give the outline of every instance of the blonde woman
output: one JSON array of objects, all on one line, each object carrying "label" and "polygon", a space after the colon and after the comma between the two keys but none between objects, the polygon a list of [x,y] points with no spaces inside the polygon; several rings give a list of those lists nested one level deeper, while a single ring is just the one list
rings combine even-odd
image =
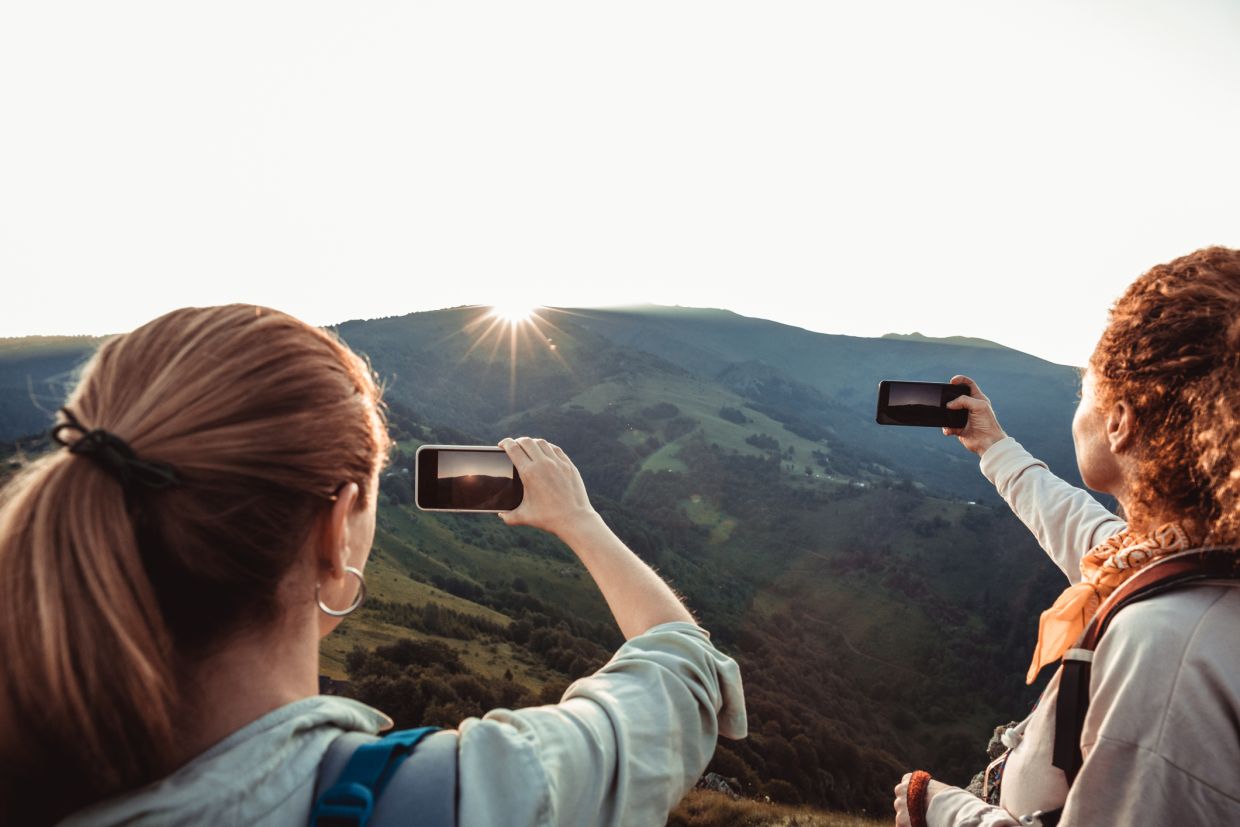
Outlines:
[{"label": "blonde woman", "polygon": [[[374,733],[391,724],[381,712],[354,701],[317,695],[319,642],[359,600],[375,527],[377,480],[389,446],[377,388],[366,365],[334,336],[274,310],[238,305],[176,311],[105,343],[88,364],[53,433],[64,446],[32,464],[0,493],[0,823],[88,825],[206,824],[305,825],[321,761],[332,743],[346,732]],[[657,825],[705,767],[719,735],[744,736],[745,714],[738,668],[715,649],[670,589],[611,533],[591,507],[579,474],[560,448],[523,437],[502,443],[526,482],[525,501],[504,520],[553,531],[578,554],[608,602],[627,641],[603,669],[574,683],[557,706],[491,712],[459,725],[457,821],[463,825]]]}]

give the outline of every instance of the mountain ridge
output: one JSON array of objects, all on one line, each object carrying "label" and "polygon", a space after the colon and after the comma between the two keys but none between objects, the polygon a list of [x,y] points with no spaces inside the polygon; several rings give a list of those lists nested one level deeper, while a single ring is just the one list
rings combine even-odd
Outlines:
[{"label": "mountain ridge", "polygon": [[[978,472],[976,458],[934,429],[884,428],[873,423],[876,382],[898,368],[905,378],[935,379],[965,365],[998,404],[1001,422],[1054,467],[1071,461],[1070,416],[1076,389],[1075,372],[1007,349],[830,336],[722,311],[588,314],[558,311],[528,327],[493,326],[485,308],[461,308],[343,323],[333,329],[370,362],[384,383],[395,453],[383,477],[375,547],[368,570],[376,600],[323,642],[322,665],[333,687],[388,710],[400,725],[451,724],[493,706],[553,701],[568,681],[603,662],[619,641],[602,599],[574,556],[554,538],[473,515],[432,514],[412,508],[411,463],[419,444],[476,444],[523,431],[561,444],[581,469],[595,507],[628,545],[672,582],[716,640],[744,668],[752,731],[748,741],[721,744],[711,767],[750,794],[841,809],[882,808],[898,775],[914,764],[961,783],[985,762],[982,750],[994,724],[1014,718],[1035,696],[1020,679],[1031,648],[1037,612],[1051,601],[1062,577]],[[88,349],[27,359],[0,354],[0,388],[0,427],[17,428],[14,409],[45,427]],[[1,475],[51,447],[44,435],[11,447]]]}]

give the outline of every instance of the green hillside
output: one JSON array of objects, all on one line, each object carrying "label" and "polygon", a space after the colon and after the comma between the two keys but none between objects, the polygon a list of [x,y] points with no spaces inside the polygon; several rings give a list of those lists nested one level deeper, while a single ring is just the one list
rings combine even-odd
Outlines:
[{"label": "green hillside", "polygon": [[[621,640],[594,585],[560,542],[530,529],[510,529],[493,516],[419,513],[411,504],[411,457],[422,442],[493,442],[503,435],[529,433],[560,443],[581,467],[596,507],[631,547],[668,577],[723,648],[743,664],[752,737],[722,744],[711,767],[751,796],[849,811],[887,812],[894,780],[913,765],[962,783],[985,762],[983,749],[993,724],[1020,716],[1035,696],[1022,682],[1038,612],[1054,596],[1059,575],[1020,525],[986,488],[972,457],[937,433],[873,426],[873,390],[880,378],[936,378],[973,357],[969,370],[995,398],[1006,425],[1027,444],[1070,458],[1068,426],[1075,394],[1073,372],[1006,349],[826,336],[714,311],[651,308],[595,314],[548,312],[539,334],[490,330],[483,308],[458,309],[340,325],[337,329],[384,377],[396,453],[384,476],[368,604],[322,644],[322,668],[332,687],[388,710],[400,725],[451,724],[489,708],[555,700],[569,681],[604,662]],[[17,350],[0,354],[10,378],[41,364]],[[21,401],[9,385],[0,400]]]},{"label": "green hillside", "polygon": [[976,379],[995,403],[1006,427],[1064,478],[1079,484],[1069,433],[1079,380],[1076,370],[1003,347],[988,348],[929,340],[876,339],[824,334],[720,310],[645,306],[618,310],[577,309],[551,313],[612,342],[656,355],[678,366],[722,381],[786,417],[831,424],[845,443],[865,450],[874,460],[942,490],[969,499],[993,497],[988,485],[976,472],[976,463],[933,429],[874,427],[876,386],[881,379],[945,381],[959,372]]}]

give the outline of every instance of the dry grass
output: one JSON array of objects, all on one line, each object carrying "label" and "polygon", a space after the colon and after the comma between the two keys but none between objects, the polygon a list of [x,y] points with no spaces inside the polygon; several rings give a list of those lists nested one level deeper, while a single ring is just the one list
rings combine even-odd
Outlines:
[{"label": "dry grass", "polygon": [[684,798],[670,816],[667,827],[876,827],[892,823],[891,819],[878,820],[839,813],[820,811],[809,808],[770,804],[747,799],[732,799],[721,793],[694,789]]}]

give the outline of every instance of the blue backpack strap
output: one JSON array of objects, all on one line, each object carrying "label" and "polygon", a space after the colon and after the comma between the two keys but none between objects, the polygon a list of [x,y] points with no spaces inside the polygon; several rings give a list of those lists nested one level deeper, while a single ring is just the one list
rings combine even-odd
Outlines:
[{"label": "blue backpack strap", "polygon": [[382,799],[377,802],[369,827],[409,827],[411,813],[416,813],[415,823],[420,827],[456,827],[457,799],[458,794],[457,775],[458,733],[454,730],[442,730],[426,737],[419,743],[416,752],[399,766],[385,789]]},{"label": "blue backpack strap", "polygon": [[318,797],[311,814],[310,827],[365,827],[374,812],[376,803],[393,775],[418,744],[427,736],[437,731],[438,727],[426,727],[392,733],[380,739],[364,743],[356,748],[334,784]]}]

